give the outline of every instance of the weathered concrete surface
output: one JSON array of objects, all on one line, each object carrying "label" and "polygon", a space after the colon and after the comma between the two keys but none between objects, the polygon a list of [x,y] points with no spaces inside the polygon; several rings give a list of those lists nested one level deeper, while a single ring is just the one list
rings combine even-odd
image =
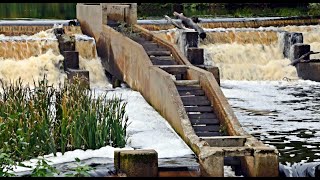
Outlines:
[{"label": "weathered concrete surface", "polygon": [[78,83],[77,85],[90,89],[89,73],[90,72],[86,70],[72,69],[67,69],[66,72],[68,80],[71,83]]},{"label": "weathered concrete surface", "polygon": [[303,79],[306,80],[310,80],[320,82],[320,61],[318,60],[317,62],[299,63],[296,65],[298,76],[298,77]]},{"label": "weathered concrete surface", "polygon": [[[166,47],[172,54],[178,64],[187,66],[187,76],[189,80],[198,80],[205,93],[213,105],[213,110],[216,112],[219,119],[227,128],[229,135],[234,136],[250,136],[246,140],[245,145],[237,153],[237,147],[228,148],[214,147],[210,147],[209,143],[204,140],[199,138],[195,133],[185,110],[173,79],[171,75],[156,66],[153,66],[147,54],[141,45],[135,42],[108,26],[102,24],[102,32],[98,35],[99,39],[97,43],[98,54],[101,58],[102,62],[106,69],[118,74],[131,88],[140,92],[144,97],[170,124],[173,128],[194,152],[198,155],[202,170],[201,174],[205,176],[223,176],[223,163],[224,155],[233,155],[242,156],[253,155],[256,147],[266,147],[263,143],[251,136],[242,129],[238,121],[213,75],[209,72],[192,65],[175,44],[173,44],[151,33],[147,30],[138,25],[134,25],[134,30],[144,36],[162,46]],[[257,173],[250,173],[254,176],[278,176],[278,167],[261,167],[262,163],[254,166],[254,162],[258,162],[257,158],[253,158],[253,162],[245,161],[251,163],[252,167],[248,167],[248,171],[254,172],[259,168],[270,168],[271,170],[266,173],[259,172]],[[275,149],[271,148],[268,153],[277,156]]]},{"label": "weathered concrete surface", "polygon": [[302,33],[290,32],[285,32],[284,35],[284,44],[283,53],[285,58],[289,58],[289,59],[293,57],[289,57],[291,56],[289,55],[293,53],[290,53],[291,49],[292,46],[298,43],[303,43],[303,37]]},{"label": "weathered concrete surface", "polygon": [[211,147],[237,147],[244,146],[244,144],[246,140],[247,137],[245,136],[218,136],[216,137],[204,137],[200,138],[203,139],[207,142],[208,142]]},{"label": "weathered concrete surface", "polygon": [[[275,43],[279,41],[279,33],[278,31],[270,30],[255,30],[249,29],[245,30],[237,30],[233,31],[231,30],[217,31],[206,31],[207,36],[203,41],[203,43],[223,43],[221,44],[228,43],[251,44],[262,44],[269,45],[273,43]],[[158,35],[172,43],[177,43],[176,40],[177,39],[176,34],[179,34],[167,31],[160,31],[158,32],[153,32],[153,33]]]},{"label": "weathered concrete surface", "polygon": [[[297,70],[298,77],[305,80],[310,80],[320,82],[320,60],[318,59],[310,59],[310,55],[309,55],[304,58],[303,59],[303,60],[307,60],[307,62],[301,62],[296,64],[295,66]],[[292,45],[290,49],[289,59],[293,62],[295,60],[299,58],[303,55],[309,52],[310,52],[310,45],[301,43],[297,43],[297,44]]]},{"label": "weathered concrete surface", "polygon": [[114,21],[120,21],[125,22],[129,24],[136,24],[137,22],[137,3],[101,3],[102,9],[103,9],[104,23],[107,23],[109,20]]},{"label": "weathered concrete surface", "polygon": [[86,5],[78,3],[77,2],[76,8],[77,18],[81,25],[81,29],[83,33],[88,35],[94,37],[96,41],[99,39],[99,34],[101,33],[102,29],[102,24],[107,22],[103,22],[102,12],[101,5]]},{"label": "weathered concrete surface", "polygon": [[158,175],[158,155],[156,151],[151,149],[143,149],[141,150],[125,150],[115,151],[114,154],[114,165],[117,172],[118,173],[120,172],[125,174],[128,177],[157,177]]},{"label": "weathered concrete surface", "polygon": [[[0,34],[4,34],[6,36],[16,36],[27,35],[31,35],[41,32],[39,31],[44,31],[52,28],[54,26],[52,25],[39,25],[37,26],[33,25],[27,26],[29,25],[0,25]],[[81,27],[79,26],[63,26],[64,29],[66,34],[70,35],[73,34],[81,34]]]},{"label": "weathered concrete surface", "polygon": [[[254,28],[274,26],[278,26],[299,25],[315,25],[320,23],[320,16],[307,16],[305,17],[279,17],[271,18],[273,17],[261,18],[227,18],[221,19],[223,18],[205,19],[199,18],[201,22],[198,23],[201,27],[206,28],[246,28],[250,27]],[[157,20],[149,21],[139,20],[138,24],[147,29],[151,31],[157,31],[161,30],[174,28],[174,26],[165,20]]]},{"label": "weathered concrete surface", "polygon": [[[289,54],[288,56],[291,61],[293,61],[299,58],[303,55],[309,52],[311,48],[310,45],[301,43],[295,43],[297,44],[293,44],[290,48]],[[309,55],[302,59],[304,60],[308,60],[310,59],[310,55]]]}]

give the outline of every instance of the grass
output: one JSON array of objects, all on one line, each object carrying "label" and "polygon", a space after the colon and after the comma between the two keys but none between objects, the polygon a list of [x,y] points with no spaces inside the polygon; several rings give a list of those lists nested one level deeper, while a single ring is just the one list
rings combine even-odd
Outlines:
[{"label": "grass", "polygon": [[8,154],[14,161],[20,161],[47,154],[59,152],[63,153],[70,150],[79,149],[96,149],[108,145],[115,147],[124,147],[126,143],[126,131],[128,124],[128,118],[125,113],[126,102],[115,96],[110,99],[106,98],[107,93],[98,96],[95,92],[88,89],[84,86],[79,85],[80,81],[78,79],[73,83],[68,83],[60,84],[58,88],[49,85],[45,76],[38,82],[34,82],[34,89],[28,86],[24,87],[21,80],[14,83],[5,83],[0,81],[1,88],[0,97],[0,146],[1,152]]}]

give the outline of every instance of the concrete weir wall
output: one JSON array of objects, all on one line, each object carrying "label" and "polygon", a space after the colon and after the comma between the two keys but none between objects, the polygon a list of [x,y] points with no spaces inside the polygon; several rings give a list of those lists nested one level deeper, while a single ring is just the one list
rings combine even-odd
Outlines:
[{"label": "concrete weir wall", "polygon": [[[54,26],[52,25],[21,25],[17,24],[13,25],[1,25],[0,23],[0,34],[4,34],[6,36],[15,36],[28,35],[32,35],[38,33],[38,32],[47,30],[52,28]],[[81,33],[81,31],[80,26],[72,26],[74,27],[69,26],[65,26],[63,27],[64,29],[66,34],[70,34]]]},{"label": "concrete weir wall", "polygon": [[[315,25],[320,23],[320,16],[307,16],[305,17],[284,17],[256,18],[232,18],[210,19],[206,19],[198,18],[202,21],[199,23],[201,27],[206,28],[250,28],[248,27],[254,28],[274,26],[274,27],[278,26],[299,25]],[[138,24],[147,29],[151,31],[156,31],[174,28],[174,26],[166,21],[155,21],[150,23],[145,21],[138,21]]]},{"label": "concrete weir wall", "polygon": [[[125,81],[131,88],[140,92],[144,97],[170,124],[173,128],[194,152],[198,156],[201,169],[202,176],[223,176],[224,156],[240,156],[243,158],[242,162],[248,176],[278,176],[278,153],[276,149],[268,147],[244,131],[241,127],[228,102],[213,75],[209,72],[192,65],[181,52],[177,46],[153,34],[149,31],[136,24],[133,24],[134,31],[138,32],[142,35],[167,48],[180,65],[185,65],[187,68],[187,77],[193,80],[198,80],[213,105],[214,111],[222,122],[227,128],[228,133],[231,137],[240,136],[246,139],[245,144],[239,148],[237,147],[221,147],[211,146],[206,140],[201,138],[196,135],[186,112],[172,76],[168,73],[158,67],[152,64],[146,52],[142,46],[105,24],[101,24],[101,30],[95,29],[97,33],[93,33],[94,37],[97,41],[97,50],[103,65],[107,71]],[[83,8],[76,8],[81,11],[76,13],[81,15],[80,23],[86,25],[82,27],[83,32],[93,32],[94,27],[99,25],[90,26],[91,18]],[[106,13],[102,13],[103,15],[102,19],[107,20]],[[99,7],[95,6],[91,10]],[[216,137],[212,137],[213,142]],[[100,8],[105,7],[102,4]],[[78,6],[86,6],[81,4]]]}]

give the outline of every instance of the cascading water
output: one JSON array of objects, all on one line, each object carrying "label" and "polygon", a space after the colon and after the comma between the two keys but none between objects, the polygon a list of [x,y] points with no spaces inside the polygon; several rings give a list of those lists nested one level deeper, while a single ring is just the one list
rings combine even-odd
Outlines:
[{"label": "cascading water", "polygon": [[[268,31],[253,32],[252,33],[255,37],[249,34],[251,33],[246,31],[246,34],[234,33],[231,34],[227,32],[223,33],[218,33],[225,36],[229,35],[229,39],[234,39],[232,40],[222,41],[218,39],[218,42],[211,43],[207,41],[201,44],[199,48],[204,48],[205,58],[205,64],[212,64],[219,67],[221,79],[232,80],[280,80],[284,78],[297,79],[297,72],[294,66],[289,66],[291,60],[284,58],[281,46],[281,40],[270,42],[266,42],[262,39],[270,34]],[[279,34],[277,39],[281,39],[281,32]],[[212,39],[217,41],[216,38]]]},{"label": "cascading water", "polygon": [[[21,36],[8,36],[0,35],[0,76],[1,80],[14,82],[21,78],[24,84],[32,85],[34,81],[37,82],[39,78],[41,79],[45,74],[50,84],[58,85],[59,82],[63,82],[66,77],[62,67],[64,57],[59,52],[58,41],[54,34],[52,29],[40,32],[30,36],[23,35]],[[110,84],[105,76],[101,61],[97,55],[94,39],[90,37],[80,34],[74,34],[76,38],[76,49],[79,53],[79,65],[80,69],[84,69],[89,71],[90,85],[93,87],[110,87]]]},{"label": "cascading water", "polygon": [[[281,29],[287,31],[302,32],[304,37],[304,43],[310,44],[313,51],[320,51],[320,39],[319,41],[320,26],[306,26],[302,27],[292,26],[291,27],[275,28],[278,32],[278,40],[270,43],[264,43],[263,39],[257,38],[251,41],[236,41],[236,39],[243,39],[245,36],[234,33],[233,35],[242,37],[231,37],[227,40],[221,43],[216,41],[206,42],[201,42],[200,47],[204,49],[206,57],[205,63],[218,66],[220,71],[221,85],[222,90],[231,105],[243,128],[248,132],[265,143],[271,146],[276,146],[279,151],[279,159],[281,167],[286,166],[282,170],[289,169],[285,176],[307,176],[306,173],[313,171],[320,160],[320,145],[319,96],[317,89],[320,89],[320,83],[307,80],[302,80],[297,77],[297,73],[294,66],[289,66],[290,60],[284,57],[282,52],[283,46],[281,38]],[[302,168],[298,170],[301,164],[311,165],[308,171],[305,168],[303,173]],[[247,34],[247,39],[253,38],[250,30]],[[313,55],[313,58],[319,58],[319,55]],[[295,174],[296,171],[301,174]],[[261,31],[262,34],[267,32]]]}]

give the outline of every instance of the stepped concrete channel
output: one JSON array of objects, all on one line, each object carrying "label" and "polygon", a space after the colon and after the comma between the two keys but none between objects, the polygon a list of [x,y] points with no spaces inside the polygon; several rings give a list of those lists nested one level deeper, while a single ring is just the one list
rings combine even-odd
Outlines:
[{"label": "stepped concrete channel", "polygon": [[[212,176],[219,177],[223,176],[223,166],[237,164],[243,175],[252,177],[279,176],[278,150],[274,148],[267,146],[243,130],[219,86],[219,70],[215,67],[211,67],[201,64],[201,50],[198,46],[194,33],[183,30],[173,39],[181,39],[175,43],[162,32],[174,27],[166,21],[137,20],[136,3],[105,3],[93,4],[77,3],[77,19],[80,21],[82,32],[93,37],[97,40],[97,50],[105,68],[114,78],[125,82],[133,89],[139,91],[150,104],[163,116],[197,156],[200,168],[200,176]],[[296,17],[284,18],[276,17],[274,18],[262,18],[202,20],[201,25],[205,28],[216,28],[216,30],[207,31],[207,40],[217,42],[221,41],[251,43],[259,37],[260,43],[267,44],[279,41],[282,45],[284,57],[288,57],[293,61],[308,51],[308,45],[303,44],[303,37],[301,33],[283,31],[274,27],[289,25],[313,25],[319,23],[319,17]],[[296,67],[300,78],[314,80],[319,68],[317,62],[311,60],[307,63],[299,63]],[[124,26],[119,29],[122,21],[127,24],[127,30]],[[266,36],[261,38],[261,31],[265,32]],[[300,66],[308,66],[308,71]],[[233,28],[229,31],[225,28]],[[257,28],[275,26],[268,28]],[[305,60],[310,60],[308,56]]]},{"label": "stepped concrete channel", "polygon": [[[243,173],[247,176],[278,176],[278,153],[277,149],[265,145],[243,130],[221,90],[213,72],[192,64],[178,46],[157,35],[137,24],[136,4],[117,4],[113,3],[89,4],[78,3],[77,8],[77,16],[84,34],[94,37],[97,43],[97,50],[104,66],[108,72],[118,79],[127,83],[131,88],[140,92],[144,97],[170,124],[197,156],[200,167],[200,176],[213,176],[220,177],[224,175],[224,165],[238,161]],[[120,21],[126,22],[137,36],[133,36],[115,28],[115,23]]]},{"label": "stepped concrete channel", "polygon": [[[150,104],[166,119],[177,133],[196,154],[200,172],[193,167],[186,168],[188,172],[180,168],[180,172],[172,175],[191,176],[209,176],[220,177],[224,175],[223,169],[224,165],[230,165],[240,169],[243,175],[252,177],[279,176],[278,150],[273,147],[269,147],[246,132],[242,128],[219,86],[219,70],[215,67],[203,65],[203,57],[198,58],[202,52],[193,41],[181,41],[177,44],[173,43],[161,31],[174,27],[165,21],[153,21],[137,20],[137,14],[136,3],[77,3],[77,18],[80,23],[80,27],[63,26],[66,35],[72,31],[81,31],[85,34],[94,37],[99,57],[101,57],[102,63],[107,72],[116,79],[126,83],[134,90],[139,91]],[[295,58],[299,57],[299,52],[305,52],[306,45],[301,45],[303,38],[301,33],[288,32],[270,28],[262,30],[250,29],[262,26],[297,25],[319,24],[319,19],[315,18],[262,18],[258,19],[223,19],[210,21],[202,20],[202,27],[213,28],[240,28],[229,32],[237,35],[240,39],[235,38],[227,40],[224,37],[226,33],[224,29],[208,32],[207,37],[209,41],[251,42],[255,36],[259,36],[259,31],[268,31],[267,35],[262,41],[267,44],[276,41],[280,41],[279,37],[283,37],[283,52],[285,56]],[[0,21],[0,33],[10,36],[14,35],[31,34],[51,28],[55,24],[67,25],[68,21],[61,20],[53,22],[11,21]],[[115,22],[123,21],[139,36],[131,36],[120,31],[115,28]],[[77,53],[73,48],[64,50],[65,57],[70,57],[72,61],[77,61]],[[168,173],[171,167],[158,167],[158,175]],[[310,63],[299,63],[298,66],[314,66],[314,73],[319,66],[311,61]],[[185,32],[181,31],[180,36],[195,37],[193,32]],[[73,68],[77,69],[77,64],[70,64]],[[244,27],[250,28],[247,30],[240,29]],[[247,37],[249,31],[251,38]],[[298,49],[303,46],[304,50]]]}]

